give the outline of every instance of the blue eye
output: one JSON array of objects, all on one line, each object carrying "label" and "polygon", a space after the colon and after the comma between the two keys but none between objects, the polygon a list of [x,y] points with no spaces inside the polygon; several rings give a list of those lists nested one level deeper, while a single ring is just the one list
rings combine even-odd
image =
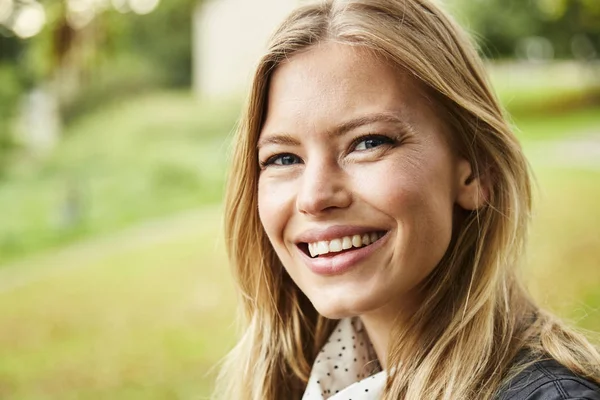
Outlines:
[{"label": "blue eye", "polygon": [[287,153],[283,154],[274,155],[262,163],[261,162],[263,168],[269,165],[286,166],[297,164],[302,162],[298,156],[292,154]]},{"label": "blue eye", "polygon": [[367,150],[383,145],[393,143],[392,139],[385,136],[375,135],[376,136],[371,135],[366,137],[360,138],[356,141],[356,146],[355,144],[354,150],[362,151]]}]

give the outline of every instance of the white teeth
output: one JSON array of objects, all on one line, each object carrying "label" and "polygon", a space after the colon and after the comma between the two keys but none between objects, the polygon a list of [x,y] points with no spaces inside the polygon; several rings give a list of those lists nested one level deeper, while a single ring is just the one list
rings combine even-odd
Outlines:
[{"label": "white teeth", "polygon": [[334,253],[349,249],[353,247],[357,248],[370,245],[379,239],[383,234],[374,232],[361,235],[348,236],[341,238],[337,238],[330,241],[323,241],[308,243],[308,250],[311,257],[313,257],[330,253]]},{"label": "white teeth", "polygon": [[314,257],[318,255],[316,245],[316,243],[308,243],[308,249],[311,257]]},{"label": "white teeth", "polygon": [[317,253],[320,255],[326,254],[330,252],[328,242],[324,241],[319,241],[317,244]]},{"label": "white teeth", "polygon": [[344,237],[342,240],[342,249],[347,250],[345,249],[350,249],[353,245],[352,240],[350,237]]},{"label": "white teeth", "polygon": [[340,239],[335,239],[329,242],[329,251],[332,252],[338,252],[342,250],[342,240]]}]

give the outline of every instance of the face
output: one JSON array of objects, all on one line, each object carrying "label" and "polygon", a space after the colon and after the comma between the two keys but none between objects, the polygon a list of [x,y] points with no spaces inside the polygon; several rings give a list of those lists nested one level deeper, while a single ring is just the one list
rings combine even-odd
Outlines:
[{"label": "face", "polygon": [[465,178],[470,174],[468,163],[456,157],[448,144],[445,125],[414,79],[378,60],[366,50],[341,44],[325,43],[292,57],[274,72],[268,95],[268,113],[257,146],[261,169],[259,180],[258,197],[260,219],[276,253],[290,276],[322,315],[333,318],[361,315],[383,309],[402,309],[419,301],[416,288],[433,270],[445,253],[451,240],[453,211],[464,187]]}]

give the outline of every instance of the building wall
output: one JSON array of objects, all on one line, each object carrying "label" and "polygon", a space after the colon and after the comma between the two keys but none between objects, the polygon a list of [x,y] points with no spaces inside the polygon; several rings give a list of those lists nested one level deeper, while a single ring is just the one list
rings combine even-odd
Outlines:
[{"label": "building wall", "polygon": [[194,17],[194,91],[202,97],[229,97],[243,95],[247,89],[253,69],[265,48],[269,36],[286,15],[300,4],[307,2],[300,0],[205,0],[197,7]]}]

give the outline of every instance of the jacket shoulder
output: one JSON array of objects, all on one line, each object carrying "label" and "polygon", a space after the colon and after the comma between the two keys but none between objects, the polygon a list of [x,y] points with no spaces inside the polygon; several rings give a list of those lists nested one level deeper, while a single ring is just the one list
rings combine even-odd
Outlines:
[{"label": "jacket shoulder", "polygon": [[502,389],[497,397],[497,400],[600,400],[600,387],[594,383],[576,375],[568,369],[554,360],[544,360],[535,362],[516,376]]}]

